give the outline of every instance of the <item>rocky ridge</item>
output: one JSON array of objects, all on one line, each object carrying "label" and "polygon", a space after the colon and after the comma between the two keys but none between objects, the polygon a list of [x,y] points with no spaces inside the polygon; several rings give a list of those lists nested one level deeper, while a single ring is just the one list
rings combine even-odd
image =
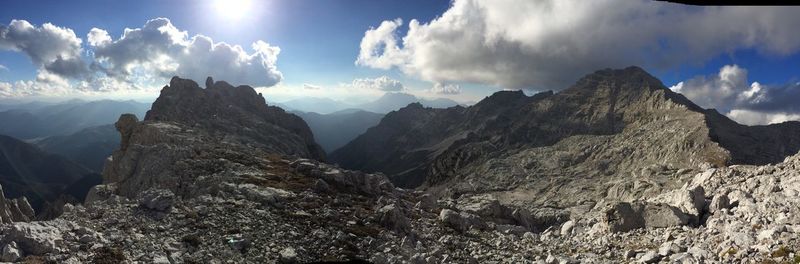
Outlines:
[{"label": "rocky ridge", "polygon": [[759,164],[776,163],[800,150],[800,123],[792,122],[770,126],[754,127],[741,126],[712,110],[704,110],[684,97],[669,90],[660,81],[636,66],[619,70],[601,70],[582,78],[572,87],[558,93],[547,92],[528,97],[520,91],[500,91],[468,108],[428,109],[415,103],[386,116],[379,125],[330,155],[331,160],[346,168],[386,173],[394,183],[404,187],[420,186],[440,196],[454,196],[493,193],[506,202],[536,206],[564,208],[602,199],[630,201],[677,188],[696,172],[711,167],[719,167],[731,164]]},{"label": "rocky ridge", "polygon": [[[48,221],[8,223],[0,226],[1,261],[72,263],[296,263],[358,260],[376,263],[585,263],[656,262],[683,263],[800,262],[796,249],[800,207],[786,206],[800,202],[800,154],[775,165],[739,165],[685,170],[655,166],[641,173],[660,175],[666,184],[644,180],[619,183],[602,198],[552,206],[521,204],[517,193],[488,191],[438,197],[431,193],[394,187],[387,175],[343,169],[334,165],[281,152],[242,140],[225,140],[240,136],[225,133],[205,126],[165,120],[138,120],[134,115],[123,115],[115,125],[121,136],[121,147],[108,160],[103,173],[103,183],[91,189],[84,205],[65,205],[61,217]],[[506,105],[503,98],[482,102],[485,109],[472,114],[493,115],[489,104]],[[524,100],[540,100],[554,96],[546,94]],[[514,93],[502,93],[495,96],[515,98]]]},{"label": "rocky ridge", "polygon": [[313,134],[306,124],[300,117],[286,112],[281,108],[267,105],[265,99],[251,87],[244,85],[235,87],[223,81],[214,82],[210,76],[206,81],[206,89],[200,88],[198,84],[191,80],[173,77],[168,85],[163,88],[160,95],[146,115],[144,121],[167,121],[176,122],[203,129],[210,133],[222,135],[222,140],[231,141],[238,141],[243,144],[256,144],[260,147],[277,153],[324,160],[325,154],[321,147],[314,142]]},{"label": "rocky ridge", "polygon": [[35,219],[35,214],[33,209],[27,199],[23,196],[19,198],[14,199],[10,199],[6,198],[3,191],[2,186],[0,186],[0,223],[6,224],[14,222],[29,221]]}]

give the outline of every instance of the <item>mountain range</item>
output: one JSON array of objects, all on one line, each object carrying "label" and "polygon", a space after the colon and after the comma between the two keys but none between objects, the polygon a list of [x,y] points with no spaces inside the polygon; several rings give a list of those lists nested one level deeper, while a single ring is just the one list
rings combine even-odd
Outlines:
[{"label": "mountain range", "polygon": [[47,153],[32,145],[7,136],[0,135],[0,183],[4,188],[5,195],[10,198],[26,197],[36,212],[40,213],[50,204],[60,199],[72,202],[81,202],[90,188],[100,182],[100,175],[84,167],[58,155]]},{"label": "mountain range", "polygon": [[89,127],[112,124],[122,113],[134,113],[142,116],[149,108],[149,104],[132,101],[121,101],[107,100],[93,101],[72,100],[64,102],[52,104],[36,102],[21,105],[5,106],[8,110],[0,112],[0,123],[13,125],[0,126],[0,134],[11,136],[23,140],[53,136],[68,135]]},{"label": "mountain range", "polygon": [[278,103],[271,103],[288,111],[309,112],[328,114],[349,109],[360,109],[365,111],[383,114],[399,109],[412,103],[418,102],[427,107],[438,108],[445,108],[459,105],[459,103],[447,98],[426,99],[417,97],[408,93],[396,92],[387,92],[376,100],[367,103],[359,104],[350,104],[327,98],[304,97]]},{"label": "mountain range", "polygon": [[384,114],[369,112],[358,109],[345,109],[329,114],[320,114],[312,112],[301,112],[293,111],[293,113],[299,116],[306,122],[313,133],[316,141],[327,153],[329,153],[343,146],[358,136],[367,131],[367,129],[378,124]]},{"label": "mountain range", "polygon": [[[691,176],[690,172],[709,167],[720,167],[733,164],[761,164],[776,163],[800,150],[800,123],[795,122],[753,127],[739,125],[713,110],[702,109],[681,95],[671,91],[658,80],[637,66],[620,70],[602,70],[582,78],[573,86],[558,93],[546,92],[528,97],[521,92],[500,91],[471,106],[434,109],[413,104],[385,116],[378,125],[330,155],[331,160],[349,169],[386,173],[395,184],[406,187],[421,187],[450,194],[497,192],[504,193],[513,200],[532,200],[537,204],[566,207],[588,200],[598,200],[608,196],[624,200],[662,191],[681,178]],[[631,193],[618,184],[630,184],[635,180],[647,182],[639,193]]]},{"label": "mountain range", "polygon": [[[709,262],[739,263],[785,261],[792,255],[800,209],[790,205],[800,202],[800,122],[788,122],[766,126],[741,126],[712,109],[701,108],[638,67],[600,70],[585,76],[567,90],[529,95],[519,91],[499,91],[471,106],[434,108],[415,102],[384,115],[354,109],[328,114],[289,112],[269,104],[251,86],[235,86],[208,78],[203,89],[193,81],[174,76],[142,120],[132,113],[122,114],[112,126],[93,127],[63,138],[56,137],[34,142],[53,149],[72,140],[82,144],[91,135],[118,131],[119,143],[103,167],[101,184],[82,174],[89,170],[13,138],[1,137],[0,182],[9,198],[25,195],[27,199],[0,199],[2,261],[33,259],[55,262],[125,263],[131,260],[151,263],[210,263],[220,261],[266,263],[342,262],[407,263],[492,263],[537,261],[546,263]],[[26,222],[33,217],[27,202],[32,197],[40,200],[37,212],[44,221]],[[85,200],[83,205],[70,205],[76,200]],[[63,153],[82,152],[68,147]],[[347,137],[356,137],[339,149]]]}]

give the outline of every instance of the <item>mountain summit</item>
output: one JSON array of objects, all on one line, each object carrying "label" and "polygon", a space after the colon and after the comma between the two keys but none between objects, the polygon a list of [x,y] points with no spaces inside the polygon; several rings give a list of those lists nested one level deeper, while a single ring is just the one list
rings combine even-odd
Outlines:
[{"label": "mountain summit", "polygon": [[[637,198],[674,184],[683,177],[689,177],[689,171],[732,164],[762,164],[778,162],[800,149],[800,126],[796,123],[757,127],[741,126],[712,110],[704,110],[681,95],[670,91],[657,79],[637,66],[618,70],[604,69],[583,77],[573,86],[558,93],[547,92],[528,97],[521,92],[505,91],[498,92],[468,108],[431,109],[412,105],[387,115],[378,125],[332,154],[330,158],[346,168],[387,173],[396,185],[408,187],[422,186],[452,194],[492,192],[496,191],[516,195],[514,199],[533,200],[542,205],[569,206],[584,200],[597,200],[610,196],[615,199]],[[638,181],[648,182],[637,186],[638,190],[630,190],[626,185]]]},{"label": "mountain summit", "polygon": [[321,160],[326,157],[321,147],[314,142],[313,135],[306,123],[300,117],[286,112],[281,108],[267,105],[263,97],[250,86],[241,86],[235,87],[223,81],[215,82],[210,76],[206,81],[206,89],[200,88],[198,84],[191,80],[174,77],[168,86],[163,88],[159,97],[145,116],[145,121],[169,121],[202,127],[209,131],[226,135],[225,140],[237,140],[243,142],[254,143],[277,153],[294,155]]}]

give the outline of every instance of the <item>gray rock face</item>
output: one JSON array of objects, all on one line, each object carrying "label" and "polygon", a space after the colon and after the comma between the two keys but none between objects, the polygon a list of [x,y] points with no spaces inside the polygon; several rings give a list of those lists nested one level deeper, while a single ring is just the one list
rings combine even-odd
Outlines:
[{"label": "gray rock face", "polygon": [[300,117],[286,112],[280,108],[267,105],[263,97],[250,86],[242,86],[234,87],[223,81],[214,82],[209,76],[207,80],[205,89],[200,88],[198,84],[191,80],[173,77],[169,85],[163,88],[159,97],[153,104],[145,117],[144,121],[166,121],[177,122],[195,127],[201,127],[213,134],[218,134],[228,140],[234,140],[251,144],[257,144],[261,147],[276,153],[323,160],[325,155],[321,147],[314,142],[313,135],[307,125]]},{"label": "gray rock face", "polygon": [[[628,130],[634,123],[625,123],[622,134],[574,135],[554,144],[539,147],[521,146],[518,153],[494,157],[482,166],[464,164],[463,172],[484,171],[444,180],[453,191],[438,185],[425,190],[397,189],[384,174],[352,171],[314,160],[279,154],[271,148],[236,140],[204,126],[172,121],[137,121],[126,117],[117,126],[129,136],[126,147],[109,158],[104,174],[105,183],[92,189],[86,206],[67,207],[57,220],[0,224],[0,246],[6,259],[32,259],[58,263],[226,263],[264,263],[366,260],[375,263],[622,263],[634,261],[681,263],[779,263],[794,259],[800,216],[800,188],[800,154],[775,165],[723,167],[699,170],[692,163],[672,155],[716,148],[703,144],[707,130],[685,130],[673,122],[703,122],[690,114],[668,123],[671,113],[686,113],[685,104],[662,105],[663,92],[653,89],[640,92],[651,96],[649,103],[637,104],[645,114],[624,111],[620,120],[639,120],[640,130]],[[663,164],[633,147],[647,138],[675,140],[676,134],[685,136],[686,141],[655,142],[665,150],[658,158],[676,163]],[[598,109],[578,107],[580,119],[607,129],[618,127],[591,112]],[[615,83],[607,83],[594,79],[605,93],[619,90],[615,101],[621,105],[635,101]],[[509,129],[502,114],[494,112],[495,132],[517,136],[526,129]],[[481,103],[485,112],[516,97],[511,92]],[[610,175],[586,164],[620,155],[624,162],[596,163],[615,170]],[[573,154],[576,147],[591,147],[581,155]],[[502,138],[484,139],[504,147]],[[603,116],[620,112],[608,110],[597,112]],[[565,127],[580,130],[582,125]],[[461,142],[469,145],[480,141]]]},{"label": "gray rock face", "polygon": [[5,198],[2,186],[0,186],[0,223],[25,222],[33,220],[35,216],[34,212],[31,206],[28,201],[25,197],[21,197],[16,199],[9,199]]},{"label": "gray rock face", "polygon": [[16,242],[12,241],[4,246],[2,249],[2,255],[0,255],[0,261],[7,262],[14,262],[21,258],[22,255],[20,251],[17,246]]},{"label": "gray rock face", "polygon": [[483,229],[485,228],[485,224],[478,216],[471,214],[463,212],[458,212],[448,209],[442,209],[439,215],[439,221],[448,226],[460,232],[466,232],[472,228]]},{"label": "gray rock face", "polygon": [[391,204],[380,208],[378,211],[379,217],[379,222],[386,227],[399,233],[408,233],[411,229],[410,223],[399,207],[393,204]]},{"label": "gray rock face", "polygon": [[[422,186],[443,196],[504,190],[509,201],[539,206],[567,208],[588,201],[608,200],[629,201],[651,197],[680,186],[694,172],[710,166],[724,166],[730,163],[761,164],[777,161],[800,150],[800,122],[762,127],[730,126],[730,120],[712,110],[704,110],[684,97],[669,90],[658,80],[638,67],[616,70],[602,70],[586,76],[571,87],[556,94],[542,93],[529,97],[520,92],[501,91],[468,108],[429,109],[415,103],[386,115],[380,124],[333,153],[330,158],[345,168],[385,173],[400,187]],[[758,147],[763,143],[775,148]],[[732,143],[740,139],[748,144]]]},{"label": "gray rock face", "polygon": [[687,225],[689,222],[689,217],[683,212],[672,206],[665,204],[637,203],[628,203],[622,202],[615,205],[606,211],[604,220],[610,232],[624,232],[647,227],[660,228]]},{"label": "gray rock face", "polygon": [[172,208],[175,203],[176,198],[174,194],[170,190],[158,189],[150,189],[142,193],[139,199],[139,203],[142,207],[157,211],[165,212]]}]

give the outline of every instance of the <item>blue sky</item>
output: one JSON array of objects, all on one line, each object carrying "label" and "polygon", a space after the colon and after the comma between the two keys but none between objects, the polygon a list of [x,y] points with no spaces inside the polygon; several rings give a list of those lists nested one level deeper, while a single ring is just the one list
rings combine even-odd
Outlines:
[{"label": "blue sky", "polygon": [[[122,1],[97,0],[93,1],[12,1],[3,2],[6,8],[0,9],[0,24],[7,24],[13,19],[26,20],[35,25],[50,23],[74,30],[78,37],[83,37],[86,46],[85,34],[93,27],[105,29],[114,39],[121,35],[124,29],[141,27],[147,20],[159,17],[169,18],[176,27],[188,31],[190,35],[199,34],[210,36],[215,40],[245,46],[257,40],[263,40],[282,49],[276,64],[285,77],[284,83],[291,86],[300,86],[305,83],[314,84],[337,84],[341,82],[349,82],[356,78],[372,78],[385,75],[410,83],[428,85],[421,81],[405,77],[396,71],[385,71],[356,66],[354,62],[359,50],[359,43],[366,30],[384,20],[402,17],[430,20],[445,11],[449,6],[449,0],[418,0],[402,1],[368,0],[329,1],[323,0],[281,0],[253,1],[249,4],[254,10],[248,11],[245,18],[230,20],[216,13],[214,1],[166,1],[162,0]],[[37,68],[23,53],[11,51],[0,51],[0,65],[4,65],[9,70],[0,70],[0,81],[10,82],[35,78]]]},{"label": "blue sky", "polygon": [[[683,82],[680,91],[691,98],[706,102],[705,107],[722,109],[726,112],[755,106],[755,97],[748,101],[740,94],[755,89],[752,83],[757,82],[763,87],[761,105],[767,96],[798,82],[800,39],[792,36],[800,21],[795,18],[798,8],[733,8],[693,7],[644,1],[624,1],[606,0],[587,3],[579,1],[469,0],[419,0],[407,1],[369,0],[345,0],[125,1],[4,1],[0,14],[0,25],[8,26],[12,20],[25,20],[39,31],[46,22],[71,31],[80,42],[79,74],[67,76],[53,69],[55,54],[37,62],[31,57],[40,51],[24,49],[28,39],[0,39],[0,86],[0,97],[82,97],[155,97],[158,87],[166,82],[163,76],[182,73],[199,76],[224,66],[193,66],[192,55],[177,59],[174,48],[187,48],[194,35],[208,36],[213,44],[239,45],[244,49],[232,57],[258,55],[234,69],[221,69],[220,76],[247,76],[230,82],[260,86],[265,96],[282,100],[305,96],[326,97],[342,100],[366,100],[388,91],[405,91],[424,97],[448,97],[462,102],[475,101],[495,91],[507,88],[534,91],[563,89],[580,76],[601,68],[640,65],[660,79],[669,87]],[[153,40],[121,41],[125,28],[141,29],[154,18],[167,18],[169,27],[188,32],[183,42],[161,43],[164,54],[138,57],[136,47]],[[729,81],[720,80],[723,68],[735,65],[733,93],[719,93]],[[108,42],[92,45],[87,34],[94,28],[101,29]],[[154,87],[132,93],[126,88],[93,88],[102,85],[120,86]],[[403,84],[387,86],[376,78],[383,76]],[[155,66],[145,63],[165,56],[167,60]],[[257,51],[250,45],[260,41],[269,43]],[[216,62],[218,55],[208,53],[204,61]],[[58,54],[68,57],[76,52],[74,47]],[[252,66],[264,64],[265,69]]]}]

